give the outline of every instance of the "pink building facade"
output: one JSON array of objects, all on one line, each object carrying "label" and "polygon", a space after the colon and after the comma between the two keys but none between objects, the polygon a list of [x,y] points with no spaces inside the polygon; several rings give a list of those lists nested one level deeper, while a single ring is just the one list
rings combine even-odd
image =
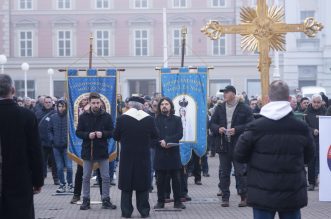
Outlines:
[{"label": "pink building facade", "polygon": [[[23,79],[23,73],[20,68],[21,62],[27,62],[30,66],[28,73],[28,84],[29,96],[34,97],[41,94],[49,94],[50,83],[54,83],[54,95],[63,97],[65,74],[55,70],[70,67],[88,67],[89,38],[92,33],[94,50],[93,66],[98,68],[117,67],[127,69],[120,76],[119,92],[125,97],[137,93],[150,95],[155,92],[160,91],[160,77],[155,67],[163,66],[164,62],[163,51],[163,8],[166,8],[167,25],[167,35],[168,65],[178,67],[180,63],[180,48],[181,36],[180,31],[183,25],[188,29],[185,65],[191,66],[204,65],[216,67],[209,74],[209,94],[214,96],[218,89],[228,84],[233,84],[241,91],[248,91],[249,95],[259,95],[259,75],[256,68],[258,55],[242,53],[240,46],[240,36],[231,35],[223,37],[217,41],[212,41],[203,35],[199,30],[210,20],[218,20],[224,23],[232,24],[240,22],[240,7],[256,4],[251,0],[143,0],[0,0],[0,54],[5,54],[9,60],[4,69],[14,78],[19,95],[24,94]],[[54,69],[55,73],[51,82],[47,73],[48,68]],[[283,56],[281,56],[280,68],[283,72]]]}]

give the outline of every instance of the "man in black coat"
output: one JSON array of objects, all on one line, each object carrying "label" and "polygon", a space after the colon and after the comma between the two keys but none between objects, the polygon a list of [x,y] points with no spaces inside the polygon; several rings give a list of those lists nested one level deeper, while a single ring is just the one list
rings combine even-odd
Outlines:
[{"label": "man in black coat", "polygon": [[296,119],[292,111],[289,101],[289,87],[285,82],[277,80],[271,83],[269,91],[269,98],[271,102],[266,105],[262,108],[260,113],[262,117],[249,124],[244,133],[241,135],[235,148],[234,157],[238,162],[247,163],[248,166],[247,177],[248,192],[247,197],[247,204],[253,207],[254,218],[274,218],[277,211],[280,218],[300,218],[300,208],[307,206],[306,174],[304,165],[313,157],[314,152],[312,136],[306,124],[301,120]]},{"label": "man in black coat", "polygon": [[0,212],[0,218],[22,218],[29,219],[34,218],[33,194],[39,193],[44,182],[43,171],[43,166],[42,151],[38,131],[38,124],[35,115],[29,110],[18,106],[13,100],[13,95],[15,91],[12,80],[8,75],[0,74],[0,119],[1,123],[0,130],[0,134],[2,161],[2,186]]},{"label": "man in black coat", "polygon": [[113,127],[113,122],[110,114],[104,111],[101,107],[102,103],[100,94],[92,92],[89,96],[90,109],[79,116],[78,123],[76,131],[76,135],[83,140],[82,145],[81,157],[83,160],[83,202],[80,208],[82,210],[86,210],[90,209],[90,181],[93,165],[95,162],[99,164],[99,168],[102,180],[102,209],[116,209],[116,205],[113,205],[110,200],[109,193],[110,184],[109,165],[108,141],[112,137]]},{"label": "man in black coat", "polygon": [[148,217],[150,212],[149,197],[149,190],[151,186],[151,175],[150,148],[152,139],[158,139],[158,135],[154,120],[151,116],[142,110],[143,108],[144,99],[139,97],[131,97],[129,100],[128,105],[130,109],[117,119],[116,126],[114,133],[114,139],[121,142],[121,146],[119,172],[119,184],[118,186],[121,191],[121,203],[122,217],[129,218],[133,212],[132,199],[132,194],[135,189],[136,192],[136,198],[137,208],[142,217]]},{"label": "man in black coat", "polygon": [[224,102],[216,107],[213,115],[211,119],[211,129],[214,134],[218,136],[216,146],[219,153],[220,164],[219,169],[219,176],[220,180],[219,187],[222,193],[222,207],[229,207],[229,202],[230,192],[229,188],[230,184],[230,176],[233,162],[237,184],[237,188],[238,192],[241,197],[241,201],[238,206],[241,207],[246,207],[246,191],[247,193],[246,180],[245,165],[237,162],[233,160],[233,154],[234,148],[239,137],[243,132],[246,124],[253,120],[253,115],[248,105],[239,100],[236,96],[236,91],[235,87],[228,85],[226,88],[219,91],[224,92]]},{"label": "man in black coat", "polygon": [[[156,172],[157,190],[158,197],[158,201],[154,208],[157,209],[164,208],[165,198],[165,192],[167,184],[167,175],[169,175],[172,181],[172,187],[174,195],[174,208],[184,209],[186,207],[182,203],[180,199],[181,188],[180,183],[180,171],[182,167],[180,156],[179,143],[183,136],[183,131],[181,119],[180,117],[174,115],[175,112],[173,103],[170,98],[165,97],[160,100],[158,104],[156,120],[155,120],[160,136],[159,141],[155,148],[154,168]],[[168,143],[177,144],[177,146],[172,146]]]},{"label": "man in black coat", "polygon": [[308,165],[308,179],[309,185],[308,190],[312,192],[315,188],[317,179],[319,172],[319,120],[318,116],[322,114],[322,116],[326,114],[326,110],[322,103],[323,100],[321,96],[322,95],[316,94],[312,96],[311,105],[310,104],[305,112],[305,115],[306,113],[305,120],[310,128],[310,132],[313,136],[314,141],[315,145],[315,156]]}]

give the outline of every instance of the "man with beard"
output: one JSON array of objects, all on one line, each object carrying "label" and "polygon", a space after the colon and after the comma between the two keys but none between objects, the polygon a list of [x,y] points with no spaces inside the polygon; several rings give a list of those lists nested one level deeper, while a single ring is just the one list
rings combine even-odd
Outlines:
[{"label": "man with beard", "polygon": [[20,107],[14,102],[13,97],[15,90],[12,79],[8,75],[0,74],[0,119],[1,123],[0,130],[0,135],[2,162],[0,159],[0,179],[2,190],[0,188],[0,218],[5,219],[17,219],[22,218],[27,219],[31,219],[35,218],[34,214],[33,195],[39,193],[44,183],[43,174],[43,168],[42,151],[39,138],[38,129],[38,124],[34,113],[27,109]]},{"label": "man with beard", "polygon": [[102,104],[101,97],[98,93],[92,92],[89,97],[90,110],[83,113],[79,118],[76,133],[77,136],[83,140],[82,147],[81,156],[83,160],[83,202],[80,208],[82,210],[86,210],[90,209],[90,181],[93,165],[96,161],[99,165],[102,181],[102,209],[116,209],[116,206],[111,203],[109,195],[110,182],[109,169],[109,165],[108,140],[112,137],[113,127],[113,122],[110,114],[101,109]]},{"label": "man with beard", "polygon": [[142,217],[144,218],[149,216],[150,209],[149,200],[149,190],[151,186],[151,175],[150,148],[152,139],[157,139],[158,135],[154,120],[150,115],[143,111],[144,103],[144,99],[140,97],[131,97],[128,101],[128,105],[130,109],[117,119],[116,126],[114,133],[114,138],[116,141],[120,141],[121,145],[119,173],[119,184],[118,186],[121,191],[121,203],[122,217],[130,218],[133,211],[132,200],[132,194],[135,189],[136,192],[136,198],[137,208]]},{"label": "man with beard", "polygon": [[321,105],[323,100],[321,96],[322,95],[316,94],[312,96],[311,105],[310,104],[305,112],[306,116],[305,118],[307,123],[314,138],[315,146],[315,155],[313,159],[308,163],[308,179],[309,185],[308,190],[312,192],[315,188],[317,179],[319,172],[319,120],[318,116],[321,115],[325,115],[326,111],[325,107]]},{"label": "man with beard", "polygon": [[[164,208],[165,198],[165,194],[167,179],[167,175],[169,175],[172,181],[172,187],[174,195],[174,208],[185,209],[185,205],[181,201],[180,196],[181,190],[180,179],[181,181],[180,171],[182,167],[180,156],[179,145],[180,140],[183,136],[183,131],[181,119],[180,117],[174,115],[175,111],[173,102],[169,98],[165,97],[159,101],[157,111],[156,121],[156,125],[159,131],[160,137],[159,141],[155,149],[155,154],[154,167],[156,172],[157,190],[158,199],[157,203],[154,207],[154,209],[159,209]],[[179,144],[176,146],[170,146],[173,144]]]}]

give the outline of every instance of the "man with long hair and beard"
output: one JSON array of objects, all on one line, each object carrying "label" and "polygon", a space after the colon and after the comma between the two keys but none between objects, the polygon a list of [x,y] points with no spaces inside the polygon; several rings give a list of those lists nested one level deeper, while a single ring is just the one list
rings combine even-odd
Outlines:
[{"label": "man with long hair and beard", "polygon": [[156,123],[157,129],[158,127],[160,137],[159,142],[156,146],[155,150],[155,154],[154,167],[156,172],[157,184],[157,189],[158,201],[154,208],[155,209],[159,209],[164,208],[165,198],[165,192],[167,184],[167,175],[169,175],[172,181],[172,184],[174,196],[174,208],[185,209],[185,205],[181,203],[180,196],[181,189],[180,186],[180,170],[182,166],[180,156],[180,151],[178,146],[170,146],[172,145],[179,144],[180,139],[182,139],[183,135],[183,129],[181,119],[180,117],[174,115],[175,111],[173,102],[168,98],[164,96],[159,102],[157,110]]}]

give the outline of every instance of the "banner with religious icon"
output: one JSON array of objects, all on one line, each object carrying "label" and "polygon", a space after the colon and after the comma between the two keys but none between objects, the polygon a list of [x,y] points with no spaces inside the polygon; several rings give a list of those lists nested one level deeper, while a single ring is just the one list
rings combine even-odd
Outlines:
[{"label": "banner with religious icon", "polygon": [[[89,110],[88,97],[91,92],[97,92],[101,95],[102,109],[111,114],[114,124],[116,120],[116,89],[117,81],[116,77],[117,73],[117,69],[106,69],[100,70],[94,69],[90,69],[83,71],[75,69],[70,69],[67,71],[68,89],[68,128],[69,132],[68,141],[68,154],[70,158],[79,164],[82,164],[81,155],[81,148],[82,140],[75,135],[76,129],[78,122],[78,117],[87,110]],[[111,161],[116,158],[116,145],[112,138],[109,142],[109,160]]]},{"label": "banner with religious icon", "polygon": [[319,116],[319,150],[319,161],[320,167],[319,188],[319,200],[322,201],[331,201],[331,192],[330,188],[331,178],[331,138],[330,134],[331,126],[331,116]]},{"label": "banner with religious icon", "polygon": [[178,69],[165,68],[161,68],[161,83],[162,95],[168,97],[173,100],[175,110],[175,114],[181,118],[183,127],[183,137],[180,142],[181,161],[184,166],[189,162],[193,149],[200,158],[206,153],[207,145],[207,89],[208,67],[203,67],[191,68],[183,67]]}]

